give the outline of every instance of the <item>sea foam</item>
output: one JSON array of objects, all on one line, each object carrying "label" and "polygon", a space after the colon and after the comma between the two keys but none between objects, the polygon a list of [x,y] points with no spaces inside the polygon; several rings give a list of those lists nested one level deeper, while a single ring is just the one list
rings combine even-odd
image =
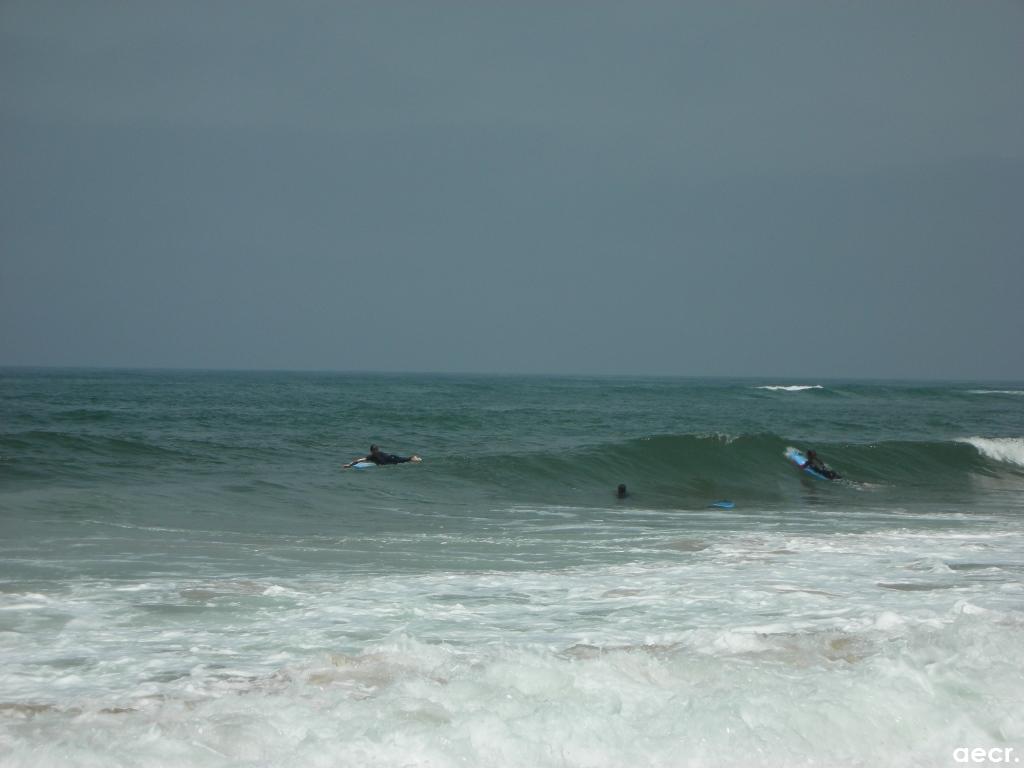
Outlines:
[{"label": "sea foam", "polygon": [[[2,639],[6,663],[0,674],[0,736],[6,766],[98,764],[175,765],[550,766],[866,765],[943,765],[961,745],[1015,744],[1024,736],[1024,718],[1018,708],[991,704],[1019,700],[1024,662],[1018,593],[993,590],[994,584],[1018,585],[1017,572],[994,567],[1019,560],[1023,540],[1017,529],[963,530],[957,525],[937,530],[886,529],[840,534],[803,531],[705,531],[700,548],[674,549],[678,531],[648,531],[644,556],[630,562],[580,567],[343,575],[332,570],[291,576],[283,587],[278,576],[146,581],[158,589],[125,593],[116,582],[78,581],[45,597],[45,616],[7,615],[15,631]],[[640,537],[634,518],[610,525],[623,536]],[[0,607],[25,603],[29,593],[0,594]]]}]

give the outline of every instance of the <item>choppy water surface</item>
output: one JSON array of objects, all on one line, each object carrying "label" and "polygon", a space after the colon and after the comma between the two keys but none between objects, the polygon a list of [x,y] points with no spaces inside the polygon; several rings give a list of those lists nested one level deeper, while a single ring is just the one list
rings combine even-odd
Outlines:
[{"label": "choppy water surface", "polygon": [[[957,747],[1012,748],[1024,756],[1024,385],[1002,382],[931,384],[806,381],[721,381],[9,370],[0,373],[0,760],[3,766],[473,766],[954,765]],[[810,479],[782,458],[787,445],[815,449],[845,477],[832,483]],[[363,453],[371,441],[394,453],[420,453],[423,464],[341,471],[340,464]],[[737,503],[732,511],[708,508],[723,497]],[[614,498],[617,483],[629,485],[629,498]]]}]

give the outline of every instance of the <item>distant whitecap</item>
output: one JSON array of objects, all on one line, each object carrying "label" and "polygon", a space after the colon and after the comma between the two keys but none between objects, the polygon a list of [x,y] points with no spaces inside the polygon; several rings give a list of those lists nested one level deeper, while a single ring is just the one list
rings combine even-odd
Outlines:
[{"label": "distant whitecap", "polygon": [[787,391],[791,392],[818,389],[819,390],[825,388],[820,385],[765,385],[756,387],[758,389],[774,391]]}]

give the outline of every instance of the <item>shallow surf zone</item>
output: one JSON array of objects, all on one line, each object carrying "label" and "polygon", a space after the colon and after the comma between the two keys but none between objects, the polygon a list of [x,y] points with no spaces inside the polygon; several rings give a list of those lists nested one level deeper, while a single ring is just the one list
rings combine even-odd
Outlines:
[{"label": "shallow surf zone", "polygon": [[[333,572],[298,573],[287,579],[265,576],[62,582],[1,593],[0,762],[5,766],[495,766],[954,765],[954,750],[965,747],[1024,749],[1024,534],[1000,521],[951,523],[938,517],[907,527],[888,525],[853,532],[669,530],[615,522],[627,562],[514,570],[432,570],[342,576]],[[435,542],[438,549],[459,543],[450,535]]]}]

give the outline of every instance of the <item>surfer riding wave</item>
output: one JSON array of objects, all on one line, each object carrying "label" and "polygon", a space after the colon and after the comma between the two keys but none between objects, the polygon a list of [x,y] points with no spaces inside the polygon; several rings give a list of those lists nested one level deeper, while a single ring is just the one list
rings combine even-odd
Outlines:
[{"label": "surfer riding wave", "polygon": [[806,456],[806,460],[800,467],[804,469],[811,469],[829,480],[839,479],[842,476],[832,469],[820,459],[814,450],[808,450]]}]

